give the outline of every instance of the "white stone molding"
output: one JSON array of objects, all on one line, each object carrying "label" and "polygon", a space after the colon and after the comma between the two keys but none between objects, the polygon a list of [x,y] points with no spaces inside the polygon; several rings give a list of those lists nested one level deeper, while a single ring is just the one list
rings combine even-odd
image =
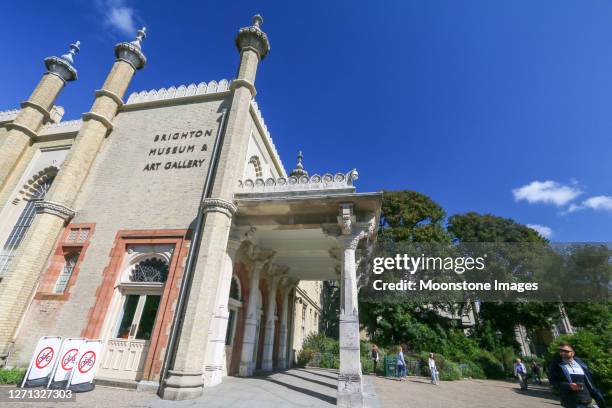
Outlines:
[{"label": "white stone molding", "polygon": [[35,202],[36,213],[46,213],[57,216],[67,222],[71,220],[75,216],[76,212],[72,209],[60,203],[43,200]]},{"label": "white stone molding", "polygon": [[37,136],[37,133],[33,130],[29,128],[26,126],[13,122],[6,124],[6,128],[9,130],[15,129],[20,131],[29,136],[31,140],[35,140]]},{"label": "white stone molding", "polygon": [[232,203],[226,200],[219,198],[204,198],[201,204],[202,208],[205,213],[210,212],[218,212],[222,213],[231,218],[236,211],[237,211],[237,207]]},{"label": "white stone molding", "polygon": [[[45,122],[49,122],[53,121],[54,117],[52,119],[52,113],[39,104],[36,103],[32,101],[23,101],[20,105],[22,109],[26,107],[29,107],[36,110],[37,111],[41,114],[42,114]],[[63,112],[63,107],[62,110]],[[61,115],[60,118],[61,120]]]},{"label": "white stone molding", "polygon": [[249,81],[245,79],[236,79],[234,80],[233,80],[230,86],[230,90],[234,91],[237,87],[243,87],[247,88],[250,91],[252,99],[256,96],[257,92],[254,84]]},{"label": "white stone molding", "polygon": [[262,114],[256,101],[253,99],[251,102],[251,109],[254,115],[256,124],[260,127],[263,132],[264,141],[268,146],[268,147],[271,152],[272,157],[276,162],[282,171],[280,175],[285,176],[286,174],[285,170],[272,138],[270,133],[264,120]]},{"label": "white stone molding", "polygon": [[18,113],[19,113],[20,109],[9,109],[11,110],[0,111],[0,122],[6,122],[14,120]]},{"label": "white stone molding", "polygon": [[119,107],[121,107],[124,103],[121,97],[113,92],[109,90],[105,89],[99,89],[95,91],[95,97],[104,96],[106,96],[112,99],[118,106]]},{"label": "white stone molding", "polygon": [[157,90],[153,89],[148,91],[134,92],[129,95],[126,105],[164,100],[186,98],[198,95],[203,95],[224,93],[229,91],[230,81],[223,79],[218,82],[213,80],[208,83],[202,82],[198,84],[181,85],[177,87],[173,86],[166,88],[161,88]]},{"label": "white stone molding", "polygon": [[317,174],[310,176],[303,176],[299,178],[292,176],[288,177],[270,178],[265,179],[261,178],[251,179],[246,179],[239,182],[239,193],[276,192],[308,191],[329,190],[344,190],[348,189],[354,192],[355,188],[353,182],[358,178],[358,174],[356,170],[352,170],[347,173],[338,173],[334,175],[327,173],[322,176]]},{"label": "white stone molding", "polygon": [[106,127],[108,133],[112,132],[113,128],[113,124],[112,123],[109,119],[102,115],[92,111],[84,113],[83,112],[82,119],[84,121],[90,120],[92,119],[96,120]]}]

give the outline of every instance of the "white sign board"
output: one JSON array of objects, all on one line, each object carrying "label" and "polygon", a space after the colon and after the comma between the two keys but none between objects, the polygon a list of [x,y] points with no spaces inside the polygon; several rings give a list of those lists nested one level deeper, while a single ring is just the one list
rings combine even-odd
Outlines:
[{"label": "white sign board", "polygon": [[[35,349],[28,369],[21,386],[30,386],[47,385],[47,379],[52,373],[60,350],[60,346],[62,342],[62,338],[58,336],[42,336],[39,340]],[[40,384],[34,380],[45,380]]]},{"label": "white sign board", "polygon": [[49,384],[59,382],[67,381],[76,362],[80,348],[86,340],[85,338],[69,338],[64,340],[61,347],[54,374],[49,380]]},{"label": "white sign board", "polygon": [[76,363],[72,368],[72,373],[67,388],[81,384],[90,383],[93,381],[96,370],[99,365],[103,346],[103,340],[85,340],[81,345],[76,359]]}]

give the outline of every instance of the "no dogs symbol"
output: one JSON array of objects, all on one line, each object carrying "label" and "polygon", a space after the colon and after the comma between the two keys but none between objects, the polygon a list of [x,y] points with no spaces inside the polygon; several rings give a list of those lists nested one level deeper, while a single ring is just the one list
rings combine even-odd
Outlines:
[{"label": "no dogs symbol", "polygon": [[52,360],[54,355],[54,351],[52,347],[46,347],[40,351],[37,356],[35,362],[35,364],[38,369],[42,369],[49,365]]},{"label": "no dogs symbol", "polygon": [[67,371],[71,370],[73,368],[78,352],[79,351],[75,348],[74,348],[67,351],[62,358],[61,363],[62,368]]},{"label": "no dogs symbol", "polygon": [[86,373],[92,369],[95,363],[96,359],[96,354],[92,351],[87,351],[81,358],[78,364],[78,369],[82,374]]}]

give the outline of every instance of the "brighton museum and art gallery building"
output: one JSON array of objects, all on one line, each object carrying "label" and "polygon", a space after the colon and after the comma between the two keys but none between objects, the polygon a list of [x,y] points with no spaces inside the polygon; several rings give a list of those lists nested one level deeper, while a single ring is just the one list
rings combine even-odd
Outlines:
[{"label": "brighton museum and art gallery building", "polygon": [[236,78],[126,94],[132,79],[146,63],[145,30],[140,30],[134,41],[118,43],[108,54],[109,71],[100,88],[92,92],[93,106],[78,120],[62,121],[63,109],[54,103],[59,93],[77,79],[79,43],[73,44],[64,56],[44,58],[46,70],[29,98],[17,109],[0,112],[0,366],[27,366],[39,337],[49,335],[103,339],[104,347],[96,377],[118,382],[129,382],[159,387],[159,394],[166,399],[192,399],[221,382],[224,376],[251,376],[256,372],[288,368],[306,335],[317,330],[321,312],[322,281],[340,281],[340,367],[338,377],[338,405],[360,406],[362,398],[357,297],[357,279],[371,251],[380,213],[382,193],[356,193],[357,171],[308,175],[300,157],[293,171],[286,173],[255,99],[255,73],[271,47],[257,15],[250,26],[239,29],[236,38],[239,61]]}]

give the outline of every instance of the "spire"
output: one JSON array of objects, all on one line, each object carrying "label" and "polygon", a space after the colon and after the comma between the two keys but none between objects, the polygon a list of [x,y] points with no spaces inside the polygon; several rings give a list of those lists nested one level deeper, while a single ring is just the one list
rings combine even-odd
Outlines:
[{"label": "spire", "polygon": [[308,172],[304,169],[302,162],[303,157],[302,152],[303,151],[299,151],[298,153],[297,160],[298,158],[296,168],[291,171],[290,176],[298,177],[298,178],[302,176],[308,176]]},{"label": "spire", "polygon": [[146,27],[142,27],[137,33],[136,39],[131,42],[124,42],[120,43],[115,46],[115,53],[118,60],[121,60],[126,62],[133,66],[136,71],[143,68],[146,63],[146,58],[141,50],[142,41],[146,36]]},{"label": "spire", "polygon": [[77,40],[75,43],[70,44],[68,53],[64,54],[60,57],[69,63],[72,64],[74,63],[74,57],[80,50],[80,41]]},{"label": "spire", "polygon": [[146,27],[143,26],[140,30],[138,30],[136,39],[133,41],[131,43],[140,49],[142,44],[142,40],[146,38]]},{"label": "spire", "polygon": [[269,41],[266,34],[261,30],[261,26],[263,23],[263,18],[259,13],[252,17],[252,26],[246,27],[240,29],[236,38],[236,43],[237,47],[240,52],[244,49],[254,49],[258,54],[260,59],[262,59],[266,56],[270,49]]},{"label": "spire", "polygon": [[75,43],[70,44],[68,52],[58,57],[54,56],[45,58],[44,62],[48,72],[58,76],[65,81],[72,81],[77,79],[77,71],[74,67],[74,57],[80,50],[80,41],[76,41]]}]

